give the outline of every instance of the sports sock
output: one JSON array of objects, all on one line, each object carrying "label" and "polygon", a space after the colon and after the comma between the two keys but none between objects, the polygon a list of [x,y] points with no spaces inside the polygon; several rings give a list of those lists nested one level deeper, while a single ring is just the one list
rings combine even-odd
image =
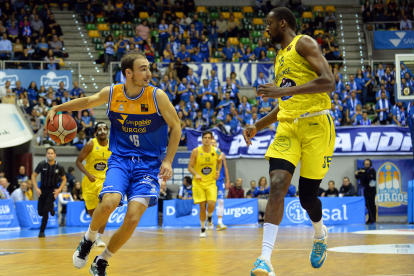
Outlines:
[{"label": "sports sock", "polygon": [[205,229],[205,221],[200,221],[201,225],[202,230],[204,227]]},{"label": "sports sock", "polygon": [[222,218],[220,216],[218,219],[218,224],[222,224],[223,222],[222,223]]},{"label": "sports sock", "polygon": [[204,233],[205,232],[205,228],[201,228],[201,232]]},{"label": "sports sock", "polygon": [[324,235],[326,234],[324,229],[323,228],[323,219],[319,220],[321,221],[315,222],[312,221],[312,222],[315,232],[314,238],[321,239],[326,236]]},{"label": "sports sock", "polygon": [[217,202],[218,203],[217,210],[217,215],[220,217],[222,217],[224,212],[224,199],[218,199]]},{"label": "sports sock", "polygon": [[264,229],[262,245],[262,252],[261,256],[266,260],[270,262],[270,260],[274,245],[276,238],[277,232],[279,227],[280,226],[269,223],[264,223]]},{"label": "sports sock", "polygon": [[98,230],[94,231],[91,230],[90,225],[88,229],[88,230],[85,235],[85,239],[90,241],[95,242],[98,232]]},{"label": "sports sock", "polygon": [[212,216],[209,215],[207,218],[207,220],[210,224],[212,221]]},{"label": "sports sock", "polygon": [[113,257],[114,253],[110,252],[107,247],[106,247],[104,251],[99,255],[97,260],[102,259],[107,260],[105,261],[109,261],[110,258]]}]

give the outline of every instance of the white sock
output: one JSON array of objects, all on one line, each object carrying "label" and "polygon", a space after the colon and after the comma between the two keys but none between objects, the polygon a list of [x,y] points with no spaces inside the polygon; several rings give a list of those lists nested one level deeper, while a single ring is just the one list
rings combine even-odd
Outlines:
[{"label": "white sock", "polygon": [[222,217],[218,217],[218,224],[222,224],[223,222],[222,221]]},{"label": "white sock", "polygon": [[222,199],[218,199],[217,214],[220,217],[222,217],[224,212],[224,200]]},{"label": "white sock", "polygon": [[312,222],[315,232],[314,238],[321,239],[325,236],[326,233],[325,232],[323,228],[323,219],[322,219],[318,222]]},{"label": "white sock", "polygon": [[98,232],[97,234],[97,238],[99,238],[103,235],[102,234]]},{"label": "white sock", "polygon": [[88,229],[88,230],[85,235],[85,239],[90,241],[95,242],[98,232],[98,230],[94,231],[91,230],[90,225]]},{"label": "white sock", "polygon": [[264,223],[264,229],[262,245],[262,252],[261,256],[266,260],[270,262],[270,260],[274,245],[276,239],[277,233],[279,227],[280,226],[269,223]]},{"label": "white sock", "polygon": [[201,228],[205,228],[205,221],[200,221],[201,225]]},{"label": "white sock", "polygon": [[113,257],[114,253],[110,252],[107,247],[106,247],[104,251],[99,255],[97,260],[102,259],[107,260],[105,261],[109,261],[110,258]]}]

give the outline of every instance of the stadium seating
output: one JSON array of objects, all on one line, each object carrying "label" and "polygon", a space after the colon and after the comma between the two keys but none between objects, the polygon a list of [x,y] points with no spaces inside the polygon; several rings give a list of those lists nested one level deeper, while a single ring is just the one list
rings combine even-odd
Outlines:
[{"label": "stadium seating", "polygon": [[246,38],[240,38],[240,42],[243,44],[250,44],[251,43],[250,38],[244,37]]},{"label": "stadium seating", "polygon": [[264,25],[255,25],[255,26],[254,30],[257,31],[264,31],[265,29]]},{"label": "stadium seating", "polygon": [[122,27],[123,30],[128,30],[126,31],[131,30],[132,30],[132,26],[129,24],[123,24]]},{"label": "stadium seating", "polygon": [[115,31],[120,30],[120,26],[117,24],[111,24],[111,31]]},{"label": "stadium seating", "polygon": [[256,25],[263,25],[264,23],[262,19],[263,18],[254,18],[253,20],[253,24]]},{"label": "stadium seating", "polygon": [[262,37],[261,32],[259,31],[253,31],[252,34],[253,39],[254,38],[258,38]]},{"label": "stadium seating", "polygon": [[102,31],[101,33],[102,37],[106,37],[112,33],[109,31]]},{"label": "stadium seating", "polygon": [[314,7],[313,11],[316,12],[324,12],[324,10],[322,6],[314,6]]},{"label": "stadium seating", "polygon": [[102,43],[102,39],[99,37],[93,37],[92,39],[92,43],[95,44],[101,44]]},{"label": "stadium seating", "polygon": [[207,13],[207,11],[206,7],[202,6],[197,6],[196,11],[198,13],[202,13],[200,12],[204,13]]},{"label": "stadium seating", "polygon": [[246,6],[244,7],[243,8],[243,12],[246,13],[253,13],[253,8],[250,6]]},{"label": "stadium seating", "polygon": [[228,39],[232,45],[238,45],[239,43],[239,41],[237,37],[229,37]]},{"label": "stadium seating", "polygon": [[97,17],[97,23],[99,24],[106,23],[105,18],[101,17]]},{"label": "stadium seating", "polygon": [[312,12],[308,11],[304,11],[306,12],[303,12],[302,17],[305,18],[313,18],[313,16]]},{"label": "stadium seating", "polygon": [[229,7],[225,6],[221,7],[220,8],[220,12],[223,12],[221,13],[225,12],[229,12],[229,10],[230,12]]},{"label": "stadium seating", "polygon": [[89,37],[94,38],[100,37],[99,32],[96,30],[90,30],[88,33]]},{"label": "stadium seating", "polygon": [[148,18],[149,16],[147,12],[140,12],[139,14],[139,18],[144,19]]},{"label": "stadium seating", "polygon": [[236,19],[242,19],[243,17],[242,13],[240,12],[234,12],[233,14]]},{"label": "stadium seating", "polygon": [[221,12],[221,14],[222,14],[224,19],[229,19],[230,17],[230,13],[228,12]]},{"label": "stadium seating", "polygon": [[95,24],[88,24],[87,23],[86,28],[88,31],[91,30],[96,30],[96,28]]},{"label": "stadium seating", "polygon": [[336,12],[336,10],[334,6],[326,6],[326,12],[333,11],[331,12]]},{"label": "stadium seating", "polygon": [[218,11],[217,7],[209,7],[208,9],[209,13],[217,13]]},{"label": "stadium seating", "polygon": [[182,12],[176,12],[175,14],[179,19],[180,17],[180,19],[184,17],[184,13]]},{"label": "stadium seating", "polygon": [[98,24],[98,30],[101,31],[108,31],[109,29],[107,24]]}]

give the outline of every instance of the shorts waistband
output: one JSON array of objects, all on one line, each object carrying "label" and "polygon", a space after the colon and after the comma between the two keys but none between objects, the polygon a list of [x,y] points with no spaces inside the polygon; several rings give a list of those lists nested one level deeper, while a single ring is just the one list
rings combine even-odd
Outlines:
[{"label": "shorts waistband", "polygon": [[325,109],[327,110],[323,110],[318,112],[310,113],[309,112],[299,115],[301,116],[295,119],[306,118],[322,115],[327,115],[329,114],[329,110]]}]

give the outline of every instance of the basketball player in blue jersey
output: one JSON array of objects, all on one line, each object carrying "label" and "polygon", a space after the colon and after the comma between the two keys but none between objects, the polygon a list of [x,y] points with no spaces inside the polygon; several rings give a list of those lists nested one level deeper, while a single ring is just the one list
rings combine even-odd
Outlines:
[{"label": "basketball player in blue jersey", "polygon": [[[224,205],[225,192],[229,187],[229,178],[225,155],[222,151],[221,153],[223,166],[222,166],[218,180],[216,181],[217,189],[217,214],[218,218],[217,231],[227,230],[227,226],[223,224]],[[212,142],[212,146],[218,148],[217,146],[217,142],[213,137]],[[224,183],[224,179],[226,179],[226,183]]]},{"label": "basketball player in blue jersey", "polygon": [[[108,167],[104,184],[99,197],[101,201],[95,210],[88,230],[82,239],[73,256],[73,263],[76,268],[82,268],[86,265],[90,251],[96,239],[98,231],[107,221],[111,213],[119,206],[123,205],[123,200],[126,194],[128,201],[128,208],[122,225],[112,236],[107,246],[101,255],[95,257],[89,271],[93,276],[105,276],[109,259],[126,243],[133,233],[147,207],[151,207],[157,204],[161,181],[170,179],[172,175],[172,169],[171,165],[178,146],[181,135],[181,130],[179,120],[175,110],[165,92],[155,87],[149,85],[151,79],[150,64],[144,55],[137,53],[128,53],[121,59],[121,70],[126,79],[126,83],[106,87],[93,96],[76,99],[54,107],[50,111],[46,119],[46,125],[54,117],[56,112],[82,110],[108,103],[107,114],[111,122],[109,148],[112,154],[108,161]],[[168,131],[170,127],[170,135],[168,149],[162,163],[159,157],[166,150]]]}]

